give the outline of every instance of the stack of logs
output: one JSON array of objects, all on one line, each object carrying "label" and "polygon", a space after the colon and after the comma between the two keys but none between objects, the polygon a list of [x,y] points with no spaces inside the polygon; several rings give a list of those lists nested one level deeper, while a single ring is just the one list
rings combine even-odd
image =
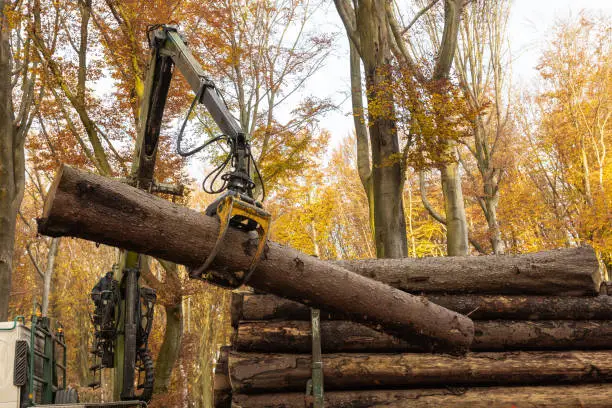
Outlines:
[{"label": "stack of logs", "polygon": [[[351,261],[341,262],[343,267],[411,293],[421,295],[438,304],[468,316],[475,321],[475,337],[470,352],[464,355],[429,354],[411,343],[346,319],[342,314],[321,311],[321,339],[326,407],[607,407],[612,406],[612,298],[606,291],[609,286],[600,284],[597,260],[591,247],[580,247],[519,256]],[[232,345],[222,350],[215,372],[215,407],[253,408],[264,407],[280,408],[307,407],[312,400],[305,394],[307,381],[311,378],[311,334],[310,309],[305,305],[268,294],[256,293],[234,293],[232,320],[236,329]]]}]

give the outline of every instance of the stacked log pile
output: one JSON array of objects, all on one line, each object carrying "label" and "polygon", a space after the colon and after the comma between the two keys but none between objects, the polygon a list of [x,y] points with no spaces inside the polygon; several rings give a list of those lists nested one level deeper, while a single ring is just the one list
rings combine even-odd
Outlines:
[{"label": "stacked log pile", "polygon": [[[612,396],[612,296],[601,294],[597,261],[592,249],[585,247],[518,256],[355,261],[341,263],[342,267],[424,298],[474,319],[475,337],[468,354],[432,354],[419,345],[354,321],[341,313],[321,310],[321,339],[326,407],[609,407]],[[235,296],[233,321],[236,329],[232,346],[224,349],[215,376],[216,407],[308,407],[311,399],[305,395],[306,385],[311,376],[311,333],[310,310],[306,305],[268,294],[248,293]]]},{"label": "stacked log pile", "polygon": [[[240,407],[303,407],[309,400],[303,395],[310,372],[309,335],[306,304],[323,310],[322,343],[327,407],[413,407],[536,406],[543,407],[610,406],[612,372],[609,285],[599,288],[598,265],[592,248],[567,249],[520,256],[378,260],[331,263],[315,258],[270,241],[249,282],[251,287],[289,300],[259,294],[246,296],[237,310],[235,343],[226,353],[225,374],[222,360],[216,375],[218,400]],[[197,268],[205,262],[215,246],[219,231],[218,220],[150,195],[125,184],[62,166],[51,188],[39,224],[39,233],[51,236],[70,236],[95,241]],[[213,283],[233,287],[239,284],[250,266],[256,244],[247,233],[230,229],[205,278]],[[450,355],[428,354],[433,351],[456,353]]]}]

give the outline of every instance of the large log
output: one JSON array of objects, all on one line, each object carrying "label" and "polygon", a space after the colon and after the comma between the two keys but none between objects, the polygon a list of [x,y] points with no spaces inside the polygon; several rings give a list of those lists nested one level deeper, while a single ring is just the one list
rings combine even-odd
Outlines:
[{"label": "large log", "polygon": [[466,315],[475,320],[492,320],[496,319],[515,320],[612,320],[612,296],[583,297],[561,296],[514,296],[492,295],[440,295],[430,294],[426,297],[433,302],[442,306]]},{"label": "large log", "polygon": [[[612,400],[612,384],[589,384],[588,385],[554,386],[492,387],[391,390],[377,390],[330,392],[325,392],[325,407],[331,408],[468,408],[609,408]],[[303,393],[255,394],[254,395],[240,394],[234,395],[232,401],[234,408],[305,408],[308,397]]]},{"label": "large log", "polygon": [[[217,219],[170,202],[125,184],[100,176],[61,166],[48,194],[39,228],[40,233],[51,236],[73,236],[127,249],[193,267],[198,267],[204,263],[216,243],[220,225]],[[269,242],[264,256],[260,261],[249,282],[252,287],[328,310],[342,311],[354,320],[381,327],[386,331],[434,350],[466,351],[473,338],[473,323],[469,318],[434,304],[419,296],[414,296],[276,243]],[[249,234],[231,228],[226,234],[224,244],[212,264],[215,278],[224,281],[234,281],[249,268],[256,245]]]},{"label": "large log", "polygon": [[[612,349],[612,321],[475,321],[475,337],[470,349],[474,351],[536,350]],[[235,348],[240,351],[283,353],[311,353],[311,327],[308,321],[252,321],[240,323],[234,343]],[[322,349],[324,353],[347,352],[383,352],[387,353],[398,352],[423,351],[421,348],[408,342],[351,321],[322,321],[320,325]]]},{"label": "large log", "polygon": [[[328,354],[323,356],[323,367],[326,389],[330,390],[424,386],[472,385],[547,384],[606,382],[612,380],[612,351],[587,351],[551,352],[532,352],[480,353],[470,353],[465,356],[455,356],[435,354]],[[311,359],[309,355],[244,353],[232,352],[229,357],[229,370],[233,393],[244,393],[281,391],[304,391],[311,374]]]},{"label": "large log", "polygon": [[444,257],[337,261],[336,264],[365,276],[409,292],[427,292],[501,294],[573,296],[594,295],[599,293],[601,277],[595,252],[590,246],[576,247],[519,255],[464,257]]},{"label": "large log", "polygon": [[[612,296],[580,297],[562,296],[518,296],[496,295],[459,294],[455,295],[427,294],[428,300],[454,311],[467,315],[473,320],[608,320],[612,319]],[[293,320],[310,320],[310,309],[303,304],[272,295],[262,294],[246,294],[244,298],[239,318],[243,320],[270,320],[274,319]],[[347,320],[345,315],[321,310],[321,319],[330,320]]]}]

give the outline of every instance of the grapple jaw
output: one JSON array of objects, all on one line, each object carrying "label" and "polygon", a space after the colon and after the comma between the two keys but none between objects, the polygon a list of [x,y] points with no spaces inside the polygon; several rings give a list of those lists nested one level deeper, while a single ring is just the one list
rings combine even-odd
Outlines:
[{"label": "grapple jaw", "polygon": [[[271,215],[265,211],[260,203],[245,195],[230,190],[207,209],[207,215],[218,215],[220,223],[220,228],[216,243],[204,264],[189,272],[190,278],[205,280],[216,285],[232,289],[239,287],[247,283],[263,254],[269,233]],[[245,231],[256,231],[258,236],[257,248],[248,270],[231,273],[221,273],[209,269],[223,245],[229,227]]]}]

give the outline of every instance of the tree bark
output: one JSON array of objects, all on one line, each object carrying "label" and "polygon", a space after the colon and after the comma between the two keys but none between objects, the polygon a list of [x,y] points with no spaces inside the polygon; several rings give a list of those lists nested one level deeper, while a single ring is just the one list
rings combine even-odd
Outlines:
[{"label": "tree bark", "polygon": [[166,324],[163,341],[156,360],[155,369],[155,373],[154,394],[162,394],[168,392],[173,368],[179,356],[183,330],[182,307],[182,301],[174,305],[164,305],[166,316]]},{"label": "tree bark", "polygon": [[[473,351],[542,350],[612,349],[612,325],[610,321],[499,321],[475,321],[475,338],[470,348]],[[237,350],[242,351],[281,353],[309,353],[311,349],[311,327],[309,321],[260,321],[240,323],[237,336],[233,344]],[[323,353],[346,352],[382,352],[386,353],[416,351],[423,351],[419,347],[408,342],[357,323],[346,321],[322,321],[320,328]]]},{"label": "tree bark", "polygon": [[[36,62],[30,65],[31,51],[27,51],[20,55],[22,68],[13,73],[14,64],[11,46],[11,36],[14,29],[19,30],[19,27],[12,27],[13,22],[9,22],[7,10],[12,8],[11,3],[0,0],[0,321],[5,321],[9,319],[8,313],[12,279],[15,231],[17,214],[23,197],[25,184],[25,158],[24,147],[26,134],[32,123],[30,111],[34,93],[34,85],[36,77]],[[15,106],[13,102],[13,89],[14,83],[20,83],[21,87],[20,92],[21,101],[19,106]],[[13,75],[20,76],[21,80],[12,77]]]},{"label": "tree bark", "polygon": [[[417,385],[421,386],[534,384],[546,384],[604,382],[612,380],[612,351],[541,352],[471,353],[466,356],[458,356],[423,354],[328,354],[323,356],[323,367],[326,390],[403,387]],[[229,355],[229,371],[233,391],[239,393],[282,391],[303,391],[311,374],[311,355],[240,353],[234,352]]]},{"label": "tree bark", "polygon": [[55,263],[59,248],[60,238],[54,238],[50,240],[50,245],[47,256],[47,261],[44,275],[43,280],[43,288],[42,303],[41,312],[42,316],[48,316],[50,298],[52,278],[54,273],[55,267]]},{"label": "tree bark", "polygon": [[[612,319],[612,297],[604,295],[593,297],[585,297],[521,296],[487,295],[468,294],[462,295],[426,294],[427,299],[439,305],[462,314],[467,315],[473,320],[576,320],[605,320]],[[237,320],[308,320],[310,315],[310,309],[303,304],[272,295],[246,294]],[[321,320],[347,320],[345,315],[321,310]]]},{"label": "tree bark", "polygon": [[464,257],[456,257],[448,258],[440,257],[413,259],[339,261],[334,263],[340,266],[362,275],[409,292],[502,294],[571,296],[594,295],[598,293],[601,279],[594,250],[589,246],[569,248],[519,255]]},{"label": "tree bark", "polygon": [[[369,220],[371,232],[375,232],[374,205],[372,177],[372,168],[370,158],[370,146],[369,135],[363,107],[363,97],[361,67],[361,60],[358,52],[353,43],[349,39],[350,63],[351,97],[354,124],[355,130],[357,153],[357,162],[358,174],[368,200]],[[375,242],[375,235],[373,239]]]},{"label": "tree bark", "polygon": [[[524,408],[528,407],[535,408],[608,408],[612,397],[612,384],[595,384],[591,385],[501,387],[448,388],[434,389],[391,390],[374,390],[335,392],[325,392],[326,407],[331,408],[383,408],[437,408],[442,407],[465,408]],[[281,393],[253,395],[238,394],[233,396],[234,408],[302,408],[306,407],[304,393]]]},{"label": "tree bark", "polygon": [[[372,155],[371,176],[374,220],[374,234],[377,254],[377,258],[399,258],[407,256],[407,243],[403,196],[403,182],[399,143],[393,109],[393,97],[380,91],[392,81],[389,69],[392,57],[390,47],[391,36],[386,15],[385,1],[379,0],[356,2],[354,8],[345,0],[335,0],[336,7],[342,19],[349,37],[363,61],[366,84],[368,108],[368,121],[371,151]],[[381,111],[380,106],[389,107],[384,114],[371,112]]]},{"label": "tree bark", "polygon": [[426,296],[430,301],[462,314],[466,314],[474,320],[491,320],[495,319],[516,320],[605,320],[612,319],[612,297],[608,296],[583,297],[563,296],[514,296],[492,295],[440,295],[432,294]]},{"label": "tree bark", "polygon": [[[219,224],[216,219],[164,200],[132,187],[103,177],[62,166],[50,190],[39,227],[40,233],[52,236],[73,236],[119,247],[194,267],[201,265],[210,253],[217,240]],[[435,350],[466,351],[473,338],[473,324],[470,319],[434,304],[421,297],[413,296],[378,282],[350,272],[342,268],[269,241],[265,255],[260,261],[249,282],[251,287],[305,303],[317,308],[342,311],[355,320],[370,325],[380,325],[383,330]],[[221,283],[232,282],[250,266],[254,245],[248,234],[231,228],[227,233],[223,246],[212,265],[212,280]]]},{"label": "tree bark", "polygon": [[[460,176],[458,162],[455,151],[456,143],[448,139],[442,146],[451,161],[440,166],[442,191],[444,197],[447,226],[447,256],[463,256],[468,255],[468,230]],[[445,0],[444,25],[443,35],[434,70],[433,81],[448,81],[457,45],[457,39],[463,4],[463,0]]]},{"label": "tree bark", "polygon": [[[460,176],[458,164],[455,159],[450,163],[445,164],[440,167],[442,190],[444,198],[446,218],[447,234],[447,256],[464,256],[468,255],[468,231]],[[448,141],[446,150],[450,151],[454,151],[454,142]],[[452,157],[456,156],[451,153]]]}]

